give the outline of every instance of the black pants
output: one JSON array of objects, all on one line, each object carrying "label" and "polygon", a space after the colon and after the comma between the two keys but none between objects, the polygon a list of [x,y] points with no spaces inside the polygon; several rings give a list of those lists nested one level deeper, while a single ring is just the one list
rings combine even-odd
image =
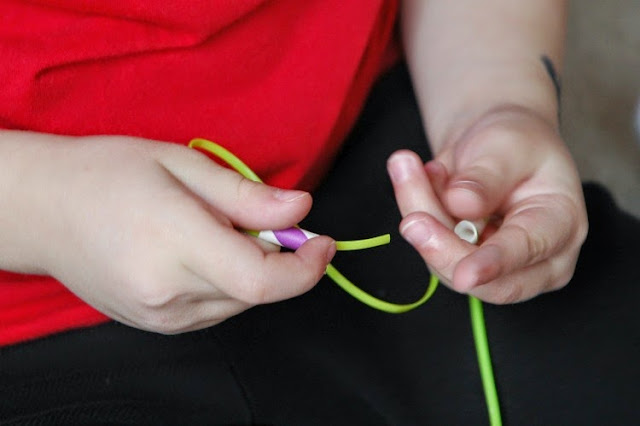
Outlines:
[{"label": "black pants", "polygon": [[[351,298],[325,277],[315,289],[297,299],[253,309],[212,328],[179,336],[164,336],[135,330],[116,323],[70,332],[0,350],[0,424],[130,424],[425,425],[487,424],[487,417],[472,338],[466,297],[441,287],[426,305],[408,314],[394,315],[374,311]],[[640,406],[637,401],[640,378],[640,291],[639,252],[640,222],[618,210],[609,195],[597,185],[585,185],[591,229],[572,282],[565,289],[522,304],[484,307],[504,422],[513,425],[637,424],[640,420]],[[380,297],[401,303],[416,300],[426,288],[428,274],[423,262],[396,232],[400,218],[385,170],[385,160],[396,148],[409,147],[428,157],[427,146],[405,67],[399,66],[379,81],[362,115],[329,176],[316,193],[313,211],[303,224],[308,229],[340,239],[354,239],[392,232],[391,246],[359,252],[337,254],[334,264],[356,283]]]}]

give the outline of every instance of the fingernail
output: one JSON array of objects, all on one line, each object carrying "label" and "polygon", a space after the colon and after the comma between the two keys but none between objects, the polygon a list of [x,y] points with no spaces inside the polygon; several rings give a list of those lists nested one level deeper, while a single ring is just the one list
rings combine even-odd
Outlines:
[{"label": "fingernail", "polygon": [[415,159],[405,154],[395,154],[388,160],[388,171],[391,178],[394,182],[403,182],[408,180],[417,172],[417,166]]},{"label": "fingernail", "polygon": [[334,240],[329,246],[327,250],[326,255],[327,263],[328,263],[332,260],[335,255],[337,250],[336,243]]},{"label": "fingernail", "polygon": [[459,181],[454,181],[448,186],[453,190],[458,190],[462,193],[466,195],[467,194],[482,201],[482,196],[485,192],[484,186],[478,182],[470,180],[457,180]]},{"label": "fingernail", "polygon": [[412,221],[411,221],[404,225],[401,230],[401,233],[406,240],[412,245],[418,247],[425,245],[429,241],[431,234],[425,221],[421,219],[417,219]]},{"label": "fingernail", "polygon": [[280,201],[285,202],[292,202],[307,196],[309,195],[308,192],[297,190],[290,190],[276,189],[273,193],[274,198]]}]

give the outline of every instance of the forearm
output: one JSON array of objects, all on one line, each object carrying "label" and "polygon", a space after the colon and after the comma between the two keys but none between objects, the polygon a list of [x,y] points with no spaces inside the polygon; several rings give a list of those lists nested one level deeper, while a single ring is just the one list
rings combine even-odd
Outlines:
[{"label": "forearm", "polygon": [[556,126],[558,109],[556,88],[542,61],[543,56],[548,57],[559,73],[562,62],[566,15],[566,2],[562,0],[517,1],[505,0],[463,1],[432,0],[406,0],[403,5],[402,24],[406,54],[419,104],[433,151],[437,153],[446,142],[456,139],[480,118],[495,110],[505,107],[521,107],[531,111]]}]

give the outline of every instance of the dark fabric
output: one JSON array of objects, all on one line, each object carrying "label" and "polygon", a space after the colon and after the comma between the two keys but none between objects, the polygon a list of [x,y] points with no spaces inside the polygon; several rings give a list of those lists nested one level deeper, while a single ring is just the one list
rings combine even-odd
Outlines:
[{"label": "dark fabric", "polygon": [[[161,336],[113,324],[68,333],[0,350],[0,424],[131,424],[424,425],[488,424],[470,326],[467,298],[441,287],[426,305],[408,314],[394,315],[376,312],[351,298],[326,277],[311,292],[293,300],[252,309],[213,328],[178,336]],[[549,425],[638,424],[640,409],[635,401],[640,373],[640,323],[636,315],[640,293],[637,240],[640,235],[640,221],[618,210],[609,194],[596,184],[585,185],[591,229],[572,282],[565,289],[512,306],[485,306],[488,333],[505,424]],[[386,157],[395,149],[409,147],[428,157],[425,139],[405,67],[399,66],[380,81],[328,178],[314,196],[315,204],[303,227],[341,239],[357,239],[391,231],[392,245],[367,251],[337,254],[334,264],[353,281],[379,297],[398,302],[415,301],[427,287],[427,271],[422,261],[396,232],[399,217],[385,170]]]}]

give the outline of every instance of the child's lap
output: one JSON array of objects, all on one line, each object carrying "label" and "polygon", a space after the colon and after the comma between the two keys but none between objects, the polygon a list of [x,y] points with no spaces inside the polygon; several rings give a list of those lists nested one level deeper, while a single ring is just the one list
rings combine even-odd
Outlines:
[{"label": "child's lap", "polygon": [[[375,311],[357,302],[326,277],[311,292],[293,300],[255,308],[210,329],[179,336],[161,336],[114,324],[75,331],[0,351],[0,420],[30,414],[69,423],[100,419],[107,423],[135,423],[384,424],[482,424],[487,418],[473,345],[466,297],[441,287],[427,304],[408,314],[394,315]],[[637,361],[640,351],[640,328],[635,316],[640,287],[634,238],[640,236],[640,221],[618,211],[609,196],[599,186],[585,186],[591,226],[573,281],[564,289],[519,305],[484,307],[496,377],[505,419],[513,424],[586,424],[605,418],[619,424],[640,418],[640,411],[632,400],[640,372]],[[392,232],[392,245],[360,252],[337,254],[334,264],[357,284],[383,299],[409,302],[420,297],[429,279],[423,262],[397,233],[398,216],[385,167],[386,158],[395,149],[410,148],[429,155],[406,71],[398,66],[379,83],[330,175],[314,195],[314,208],[303,224],[307,229],[339,239],[354,239]]]}]

